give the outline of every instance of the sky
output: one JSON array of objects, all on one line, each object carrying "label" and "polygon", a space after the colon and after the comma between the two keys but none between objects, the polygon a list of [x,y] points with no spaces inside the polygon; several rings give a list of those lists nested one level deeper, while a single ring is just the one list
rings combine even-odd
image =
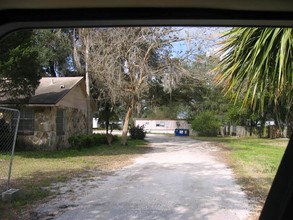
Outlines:
[{"label": "sky", "polygon": [[205,54],[208,56],[215,54],[220,47],[219,42],[220,44],[221,38],[221,37],[225,31],[229,30],[231,28],[219,27],[181,27],[183,28],[178,27],[179,31],[178,33],[179,37],[183,39],[184,40],[174,43],[173,44],[173,53],[174,57],[179,57],[187,51],[192,50],[196,53]]}]

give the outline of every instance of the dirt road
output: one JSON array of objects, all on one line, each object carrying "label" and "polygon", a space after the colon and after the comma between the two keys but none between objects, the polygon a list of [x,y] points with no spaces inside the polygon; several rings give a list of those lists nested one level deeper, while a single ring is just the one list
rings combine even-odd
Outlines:
[{"label": "dirt road", "polygon": [[[245,194],[236,183],[232,171],[214,156],[219,149],[213,145],[183,137],[170,137],[155,135],[148,135],[148,139],[155,150],[136,159],[132,165],[104,176],[97,175],[90,178],[78,179],[60,188],[64,193],[47,203],[37,208],[34,213],[37,219],[108,219],[177,219],[205,219],[228,220],[247,219],[251,208]],[[71,187],[68,193],[65,192]]]}]

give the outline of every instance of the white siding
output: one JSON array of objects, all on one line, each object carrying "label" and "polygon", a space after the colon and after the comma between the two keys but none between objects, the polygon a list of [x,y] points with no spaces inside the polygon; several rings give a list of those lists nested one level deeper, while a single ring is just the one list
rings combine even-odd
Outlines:
[{"label": "white siding", "polygon": [[181,120],[173,120],[147,119],[136,119],[135,122],[135,126],[144,126],[144,130],[147,132],[154,133],[174,133],[175,129],[178,127],[177,124],[178,123],[180,124],[179,128],[188,129],[188,125],[187,121]]}]

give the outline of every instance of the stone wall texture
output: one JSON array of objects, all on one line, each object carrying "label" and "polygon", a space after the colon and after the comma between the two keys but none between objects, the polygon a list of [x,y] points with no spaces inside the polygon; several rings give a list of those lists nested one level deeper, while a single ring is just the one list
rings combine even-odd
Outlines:
[{"label": "stone wall texture", "polygon": [[[84,84],[80,84],[75,87],[59,101],[56,105],[46,106],[31,106],[35,112],[34,135],[18,135],[17,147],[22,148],[28,150],[55,150],[69,147],[68,138],[73,135],[82,134],[87,134],[87,114],[90,119],[92,123],[91,110],[87,111],[88,106],[86,96]],[[56,129],[56,118],[58,109],[64,109],[64,134],[57,134]],[[92,129],[92,124],[89,124],[89,130]]]},{"label": "stone wall texture", "polygon": [[[86,133],[86,116],[84,112],[76,108],[60,107],[35,107],[35,124],[34,135],[18,135],[18,143],[26,146],[20,146],[29,150],[55,150],[69,147],[68,138],[73,135]],[[58,108],[64,109],[64,134],[60,135],[57,135],[56,128],[56,117]]]}]

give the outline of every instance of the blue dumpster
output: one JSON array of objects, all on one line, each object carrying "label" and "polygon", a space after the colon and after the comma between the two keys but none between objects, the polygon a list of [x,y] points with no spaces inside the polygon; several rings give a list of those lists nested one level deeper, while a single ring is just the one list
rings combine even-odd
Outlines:
[{"label": "blue dumpster", "polygon": [[189,136],[189,129],[175,129],[175,136]]}]

